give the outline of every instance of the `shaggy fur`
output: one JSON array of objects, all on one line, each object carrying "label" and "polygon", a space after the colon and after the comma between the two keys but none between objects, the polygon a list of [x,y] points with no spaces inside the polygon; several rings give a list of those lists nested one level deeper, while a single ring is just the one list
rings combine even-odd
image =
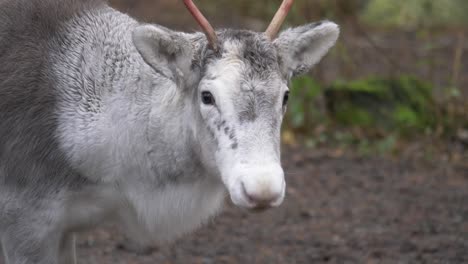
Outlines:
[{"label": "shaggy fur", "polygon": [[[112,9],[105,2],[96,0],[0,0],[0,181],[0,239],[7,263],[75,263],[73,233],[111,220],[123,225],[129,237],[142,245],[171,240],[193,230],[219,211],[227,188],[234,204],[252,209],[259,202],[277,206],[283,201],[285,185],[279,158],[279,132],[285,107],[282,103],[289,78],[312,67],[336,41],[339,31],[334,23],[311,24],[286,31],[272,43],[261,33],[239,30],[221,30],[217,32],[221,49],[216,53],[209,49],[204,35],[175,32],[161,26],[141,24],[126,15]],[[201,103],[200,94],[209,91],[213,96],[216,104],[208,105]]]}]

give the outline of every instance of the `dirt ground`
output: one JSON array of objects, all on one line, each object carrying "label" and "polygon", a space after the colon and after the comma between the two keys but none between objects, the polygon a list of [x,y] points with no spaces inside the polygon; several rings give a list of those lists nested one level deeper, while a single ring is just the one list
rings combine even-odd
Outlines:
[{"label": "dirt ground", "polygon": [[121,234],[113,227],[103,228],[78,236],[78,263],[94,264],[185,263],[468,263],[468,162],[456,165],[439,162],[429,162],[420,160],[359,157],[327,151],[289,150],[284,151],[284,166],[287,173],[287,197],[284,204],[279,208],[261,213],[253,213],[234,207],[227,201],[225,210],[204,228],[169,245],[159,247],[151,254],[139,255],[121,250],[117,246],[122,239]]}]

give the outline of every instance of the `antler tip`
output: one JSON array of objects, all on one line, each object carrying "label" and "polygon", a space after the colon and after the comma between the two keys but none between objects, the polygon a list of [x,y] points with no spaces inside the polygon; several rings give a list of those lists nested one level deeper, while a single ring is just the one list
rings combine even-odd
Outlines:
[{"label": "antler tip", "polygon": [[265,33],[272,41],[275,38],[278,33],[280,28],[284,21],[291,8],[294,1],[295,0],[283,0],[283,1],[280,7],[273,18]]},{"label": "antler tip", "polygon": [[197,7],[193,2],[192,0],[184,0],[184,4],[185,4],[187,8],[200,26],[205,34],[208,40],[209,44],[214,51],[218,51],[217,38],[216,33],[213,28],[209,22],[203,15]]}]

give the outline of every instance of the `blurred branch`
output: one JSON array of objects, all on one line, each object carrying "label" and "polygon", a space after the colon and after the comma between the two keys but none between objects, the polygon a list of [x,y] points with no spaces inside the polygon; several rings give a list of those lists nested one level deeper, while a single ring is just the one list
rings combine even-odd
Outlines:
[{"label": "blurred branch", "polygon": [[457,87],[459,79],[460,70],[461,70],[463,51],[464,53],[465,38],[465,34],[463,30],[459,30],[458,34],[457,35],[457,44],[455,49],[453,62],[452,71],[452,77],[451,82],[453,87]]}]

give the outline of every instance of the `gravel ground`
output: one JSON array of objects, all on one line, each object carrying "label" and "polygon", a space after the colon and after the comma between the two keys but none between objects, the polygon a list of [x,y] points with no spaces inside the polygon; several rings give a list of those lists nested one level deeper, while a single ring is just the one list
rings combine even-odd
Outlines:
[{"label": "gravel ground", "polygon": [[122,236],[115,227],[109,226],[80,235],[78,241],[78,263],[100,264],[113,263],[313,263],[468,263],[468,162],[457,165],[413,160],[394,160],[386,158],[365,158],[327,151],[286,150],[283,161],[287,174],[288,189],[285,203],[279,208],[260,213],[253,213],[234,207],[227,201],[225,210],[211,222],[201,229],[171,244],[158,247],[150,254],[140,255],[122,250],[117,246],[122,240]]}]

